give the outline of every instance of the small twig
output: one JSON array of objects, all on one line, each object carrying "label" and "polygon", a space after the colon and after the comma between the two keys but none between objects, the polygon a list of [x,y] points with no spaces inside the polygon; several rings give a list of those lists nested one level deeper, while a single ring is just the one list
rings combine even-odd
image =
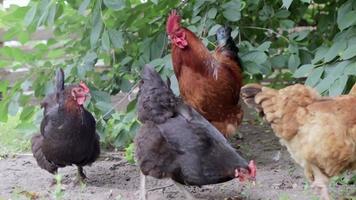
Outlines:
[{"label": "small twig", "polygon": [[200,39],[203,35],[206,24],[207,14],[205,14],[204,19],[202,22],[203,26],[202,25],[202,30],[200,34]]},{"label": "small twig", "polygon": [[283,38],[285,40],[289,43],[290,43],[289,39],[281,34],[271,29],[267,28],[252,26],[242,26],[239,28],[254,29],[259,30],[263,30],[268,31],[278,36],[279,37]]},{"label": "small twig", "polygon": [[169,187],[171,187],[175,184],[172,184],[168,185],[157,187],[150,189],[146,190],[150,192],[162,189],[163,190]]},{"label": "small twig", "polygon": [[115,109],[115,107],[122,103],[125,99],[127,99],[129,95],[131,95],[133,91],[137,88],[138,84],[137,82],[126,95],[125,93],[125,95],[121,100],[114,104],[112,108],[108,111],[101,117],[100,118],[99,120],[98,120],[100,124],[101,119],[102,120]]}]

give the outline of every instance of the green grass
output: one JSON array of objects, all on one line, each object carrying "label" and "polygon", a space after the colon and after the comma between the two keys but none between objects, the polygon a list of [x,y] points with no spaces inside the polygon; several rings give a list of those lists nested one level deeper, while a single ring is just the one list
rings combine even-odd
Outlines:
[{"label": "green grass", "polygon": [[0,157],[3,155],[28,151],[30,148],[30,138],[33,133],[36,132],[36,127],[30,123],[21,123],[20,119],[19,118],[19,114],[15,116],[9,116],[8,121],[4,123],[5,122],[0,122]]}]

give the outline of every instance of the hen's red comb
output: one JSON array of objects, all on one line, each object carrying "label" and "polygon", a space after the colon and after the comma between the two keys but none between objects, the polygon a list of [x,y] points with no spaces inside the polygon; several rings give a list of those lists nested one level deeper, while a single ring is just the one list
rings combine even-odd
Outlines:
[{"label": "hen's red comb", "polygon": [[167,20],[166,29],[167,34],[171,34],[174,30],[175,27],[179,27],[181,18],[176,10],[172,10]]},{"label": "hen's red comb", "polygon": [[86,84],[82,81],[79,83],[79,86],[83,89],[85,93],[89,93],[90,91],[90,90]]}]

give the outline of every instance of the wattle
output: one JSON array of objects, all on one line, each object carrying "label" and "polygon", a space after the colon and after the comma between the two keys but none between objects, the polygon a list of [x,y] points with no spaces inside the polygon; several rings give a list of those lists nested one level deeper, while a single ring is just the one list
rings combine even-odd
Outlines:
[{"label": "wattle", "polygon": [[76,100],[78,105],[83,105],[86,99],[84,95],[83,97],[77,97]]}]

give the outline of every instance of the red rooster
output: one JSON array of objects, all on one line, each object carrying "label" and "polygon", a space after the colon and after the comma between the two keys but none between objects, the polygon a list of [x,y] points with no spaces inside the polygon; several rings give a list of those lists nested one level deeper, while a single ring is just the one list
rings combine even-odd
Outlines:
[{"label": "red rooster", "polygon": [[180,25],[180,17],[176,11],[172,11],[167,20],[166,29],[168,35],[172,43],[172,59],[175,74],[179,83],[180,93],[185,102],[194,108],[216,127],[219,131],[223,133],[225,137],[229,137],[235,133],[242,120],[243,115],[243,111],[238,103],[240,90],[242,83],[241,65],[237,54],[238,50],[231,37],[231,29],[227,27],[222,27],[217,31],[217,35],[218,46],[213,54],[209,51],[195,34],[186,28]]}]

